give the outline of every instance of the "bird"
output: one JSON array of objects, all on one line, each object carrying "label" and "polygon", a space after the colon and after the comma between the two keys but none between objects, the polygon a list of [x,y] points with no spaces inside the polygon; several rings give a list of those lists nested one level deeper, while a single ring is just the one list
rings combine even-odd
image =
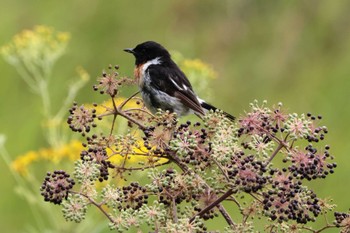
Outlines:
[{"label": "bird", "polygon": [[[216,111],[218,109],[198,97],[194,91],[190,82],[184,73],[172,59],[170,53],[159,43],[152,41],[147,41],[137,45],[136,47],[123,49],[124,51],[132,54],[135,58],[135,66],[134,73],[135,79],[139,87],[140,92],[145,105],[152,113],[156,113],[160,109],[164,111],[175,112],[179,117],[193,113],[197,115],[201,118],[210,110]],[[226,117],[234,122],[235,117],[229,113],[223,112]]]}]

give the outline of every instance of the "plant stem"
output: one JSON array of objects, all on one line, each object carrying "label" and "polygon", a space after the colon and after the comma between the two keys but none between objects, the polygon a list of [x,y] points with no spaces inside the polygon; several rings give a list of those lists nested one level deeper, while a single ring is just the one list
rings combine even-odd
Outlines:
[{"label": "plant stem", "polygon": [[282,143],[279,143],[278,146],[272,154],[268,160],[265,164],[266,167],[273,159],[277,154],[284,146]]},{"label": "plant stem", "polygon": [[102,204],[100,204],[96,202],[88,196],[85,194],[79,192],[71,191],[70,192],[70,193],[75,194],[81,195],[82,196],[89,200],[88,201],[99,209],[110,221],[110,222],[115,223],[112,217],[102,208]]},{"label": "plant stem", "polygon": [[[228,197],[234,193],[233,189],[230,189],[220,197],[203,209],[201,211],[191,218],[189,222],[195,221],[194,220],[196,216],[202,217],[205,213],[206,213],[215,207],[218,206],[219,210],[222,206],[221,204],[219,207],[218,205]],[[224,216],[224,213],[226,215],[227,213],[227,216],[225,216],[224,217],[226,220],[229,219],[229,222],[228,222],[230,226],[234,225],[234,223],[231,218],[226,211],[223,212],[225,213],[221,212]]]},{"label": "plant stem", "polygon": [[172,198],[172,211],[173,219],[174,223],[177,223],[178,221],[177,213],[177,209],[176,205],[175,198]]},{"label": "plant stem", "polygon": [[123,110],[118,107],[115,110],[115,114],[120,115],[128,120],[133,123],[137,125],[141,130],[145,130],[146,128],[145,126],[133,118],[126,114],[125,114]]}]

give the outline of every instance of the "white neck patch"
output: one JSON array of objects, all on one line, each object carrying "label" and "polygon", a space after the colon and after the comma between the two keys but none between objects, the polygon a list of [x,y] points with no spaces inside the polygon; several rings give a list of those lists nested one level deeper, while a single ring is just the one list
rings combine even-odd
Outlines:
[{"label": "white neck patch", "polygon": [[161,58],[159,57],[157,57],[145,63],[142,67],[142,71],[145,72],[145,71],[150,65],[154,65],[161,64]]}]

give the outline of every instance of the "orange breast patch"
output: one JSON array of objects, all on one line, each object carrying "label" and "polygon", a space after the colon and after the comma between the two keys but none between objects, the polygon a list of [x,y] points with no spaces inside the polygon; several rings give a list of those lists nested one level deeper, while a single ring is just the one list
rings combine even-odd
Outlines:
[{"label": "orange breast patch", "polygon": [[141,88],[143,84],[143,76],[142,71],[143,65],[144,64],[140,65],[136,67],[135,67],[134,71],[134,75],[137,83]]}]

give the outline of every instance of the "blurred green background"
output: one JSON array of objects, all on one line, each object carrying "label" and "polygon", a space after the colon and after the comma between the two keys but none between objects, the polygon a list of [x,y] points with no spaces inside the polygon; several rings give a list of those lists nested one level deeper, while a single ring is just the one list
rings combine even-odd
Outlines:
[{"label": "blurred green background", "polygon": [[[212,85],[214,96],[212,103],[233,114],[238,115],[248,109],[248,104],[255,99],[266,100],[271,104],[282,102],[289,111],[301,113],[310,112],[323,115],[322,125],[327,125],[330,132],[327,139],[338,164],[335,174],[324,180],[316,182],[312,187],[320,197],[332,197],[338,206],[338,211],[347,211],[350,206],[349,192],[350,164],[349,154],[350,150],[350,105],[350,1],[313,0],[307,1],[198,0],[186,1],[146,0],[90,1],[74,0],[68,1],[2,0],[0,30],[0,46],[9,42],[14,35],[25,29],[31,29],[36,25],[44,25],[51,26],[60,31],[71,32],[71,39],[65,55],[57,63],[54,68],[51,83],[51,93],[58,110],[71,78],[76,76],[74,69],[81,64],[91,75],[91,80],[78,95],[77,102],[94,102],[99,96],[91,91],[95,79],[108,64],[120,64],[120,74],[132,75],[134,60],[131,56],[123,52],[122,48],[131,47],[146,40],[155,40],[169,49],[178,51],[188,58],[198,58],[212,65],[220,76]],[[41,100],[31,92],[13,67],[0,58],[1,81],[0,90],[0,133],[7,135],[7,150],[14,157],[25,152],[47,146],[41,126]],[[0,224],[2,232],[21,232],[26,225],[30,225],[33,217],[26,202],[14,193],[15,182],[7,166],[1,160],[0,167],[0,176],[2,183],[0,198]]]}]

